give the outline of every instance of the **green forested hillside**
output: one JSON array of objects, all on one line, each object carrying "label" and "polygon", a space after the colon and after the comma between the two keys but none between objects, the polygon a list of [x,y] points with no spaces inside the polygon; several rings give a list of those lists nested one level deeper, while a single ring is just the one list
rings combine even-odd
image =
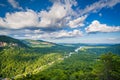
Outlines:
[{"label": "green forested hillside", "polygon": [[20,41],[20,40],[9,37],[4,35],[0,35],[0,42],[2,42],[6,43],[6,46],[15,46],[24,47],[28,47],[28,46]]},{"label": "green forested hillside", "polygon": [[[9,44],[4,47],[1,46],[0,53],[0,79],[6,79],[4,78],[19,80],[120,80],[120,46],[119,44],[115,45],[111,45],[107,46],[103,45],[83,45],[85,46],[79,44],[76,46],[77,45],[67,46],[51,43],[55,45],[54,46],[48,47],[30,47],[32,46],[27,47],[26,44],[28,43],[23,43],[19,40],[4,36],[0,38],[1,41],[0,42],[7,42],[5,43]],[[8,43],[14,43],[19,44],[16,46],[9,46],[10,44]],[[43,42],[45,41],[40,41]]]},{"label": "green forested hillside", "polygon": [[4,49],[4,50],[0,52],[0,64],[1,62],[0,69],[0,76],[4,78],[6,77],[10,77],[11,78],[16,76],[17,75],[24,75],[32,73],[34,73],[34,70],[54,61],[57,60],[57,59],[62,57],[62,55],[58,53],[52,53],[46,54],[32,52],[31,54],[29,50],[25,50],[24,48],[10,48],[8,49]]}]

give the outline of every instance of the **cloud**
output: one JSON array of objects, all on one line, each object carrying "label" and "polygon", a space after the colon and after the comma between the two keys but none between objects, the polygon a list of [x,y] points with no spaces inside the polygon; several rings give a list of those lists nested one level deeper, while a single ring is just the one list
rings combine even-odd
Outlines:
[{"label": "cloud", "polygon": [[36,26],[36,25],[38,22],[38,17],[37,13],[36,13],[32,10],[26,10],[28,11],[24,11],[12,13],[6,13],[6,14],[5,18],[1,18],[0,16],[0,26],[5,28],[14,29],[18,29],[27,27],[31,27]]},{"label": "cloud", "polygon": [[43,32],[39,29],[35,30],[34,29],[34,33],[39,33]]},{"label": "cloud", "polygon": [[102,9],[103,8],[110,8],[114,6],[119,3],[120,3],[120,0],[99,0],[99,1],[94,3],[91,5],[86,6],[86,8],[79,10],[80,15],[84,15],[89,13],[98,11]]},{"label": "cloud", "polygon": [[[80,37],[82,36],[82,32],[79,30],[68,31],[64,30],[59,30],[61,31],[51,32],[45,32],[34,34],[26,34],[27,36],[26,37],[31,37],[33,39],[54,39],[67,38]],[[30,36],[28,36],[28,35],[29,35]]]},{"label": "cloud", "polygon": [[[0,29],[0,35],[21,35],[29,32],[26,31],[24,30],[17,30],[5,29]],[[32,32],[31,30],[30,32]]]},{"label": "cloud", "polygon": [[119,32],[120,30],[120,26],[109,26],[105,24],[101,24],[99,21],[95,20],[85,29],[87,33],[101,32]]},{"label": "cloud", "polygon": [[66,26],[67,21],[68,23],[68,18],[67,17],[75,15],[75,12],[72,8],[73,5],[75,5],[75,0],[50,0],[53,2],[53,6],[48,10],[43,10],[39,13],[40,21],[38,26],[45,27],[51,27],[49,26],[54,27],[62,27]]},{"label": "cloud", "polygon": [[[36,12],[30,9],[29,9],[22,11],[10,13],[6,13],[5,17],[0,17],[0,28],[7,29],[5,30],[0,30],[0,34],[11,35],[15,35],[15,37],[20,38],[38,39],[52,39],[69,38],[74,38],[83,36],[83,35],[82,31],[73,28],[76,28],[81,27],[85,25],[84,23],[90,12],[93,12],[101,9],[105,7],[109,8],[112,7],[118,3],[120,2],[117,0],[111,0],[103,1],[103,0],[96,2],[91,5],[88,5],[85,9],[78,11],[72,8],[77,5],[77,2],[74,0],[50,0],[54,3],[53,4],[49,9],[40,11],[41,12]],[[95,20],[86,28],[86,32],[88,33],[97,32],[113,32],[120,31],[120,27],[118,26],[109,26],[105,24],[101,24],[100,22]],[[19,3],[14,0],[9,0],[9,3],[15,8],[20,9]],[[60,29],[67,28],[65,27],[69,27],[71,31],[63,30]],[[51,29],[57,29],[53,31],[46,31]]]},{"label": "cloud", "polygon": [[[0,17],[0,27],[2,27],[12,29],[30,28],[31,27],[46,28],[61,28],[68,25],[65,24],[67,24],[70,19],[71,21],[71,16],[74,16],[75,15],[75,11],[72,8],[73,4],[74,6],[75,4],[74,0],[57,0],[59,1],[54,1],[52,7],[51,7],[47,10],[43,10],[39,12],[36,12],[30,9],[24,10],[26,11],[22,11],[11,13],[6,13],[5,17],[4,18]],[[17,6],[17,2],[16,2],[13,0],[9,0],[9,3],[10,1],[13,6],[14,4],[14,7]]]},{"label": "cloud", "polygon": [[83,35],[81,31],[76,29],[72,31],[68,31],[62,30],[58,32],[54,32],[50,34],[53,35],[55,35],[50,37],[57,38],[67,38],[80,37]]},{"label": "cloud", "polygon": [[86,14],[85,16],[83,16],[71,21],[69,21],[68,26],[72,28],[75,28],[79,27],[84,26],[84,22],[87,16]]},{"label": "cloud", "polygon": [[7,29],[2,29],[4,30],[0,30],[0,35],[7,35],[11,36],[11,35],[15,37],[16,38],[21,39],[21,38],[25,39],[23,38],[28,39],[54,39],[69,38],[74,38],[83,36],[83,34],[81,30],[79,30],[75,29],[71,31],[63,30],[62,30],[51,32],[42,31],[41,29],[33,29],[35,30],[27,29],[19,29],[15,30]]},{"label": "cloud", "polygon": [[[52,27],[56,26],[54,27],[58,26],[61,26],[62,24],[62,19],[66,16],[67,12],[64,8],[64,4],[62,7],[62,4],[55,3],[51,8],[49,11],[41,11],[39,15],[41,20],[40,21],[38,26],[45,27],[54,26]],[[62,16],[61,14],[62,12]]]},{"label": "cloud", "polygon": [[[50,9],[49,11],[41,11],[40,14],[41,22],[40,20],[39,26],[48,27],[60,27],[69,26],[71,28],[75,28],[79,27],[84,26],[84,22],[87,17],[88,13],[93,12],[94,12],[101,9],[107,7],[105,8],[110,8],[114,6],[119,3],[120,3],[120,1],[118,0],[101,0],[97,2],[96,2],[91,5],[86,6],[86,8],[82,10],[79,10],[79,12],[75,10],[72,9],[73,4],[75,7],[77,4],[78,3],[74,0],[50,0],[54,3],[53,5]],[[71,17],[74,16],[74,18]]]},{"label": "cloud", "polygon": [[34,34],[36,35],[31,34],[30,37],[31,35],[32,39],[54,39],[67,38],[80,37],[83,35],[81,31],[76,29],[72,31],[70,31],[62,30],[54,32],[44,32],[40,34]]},{"label": "cloud", "polygon": [[18,9],[22,9],[22,7],[20,7],[19,3],[17,1],[13,0],[8,0],[8,1],[12,6],[14,8]]}]

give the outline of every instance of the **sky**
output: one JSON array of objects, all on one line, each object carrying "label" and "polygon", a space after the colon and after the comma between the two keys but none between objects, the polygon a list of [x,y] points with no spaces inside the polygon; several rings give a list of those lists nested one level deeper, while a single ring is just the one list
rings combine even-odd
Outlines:
[{"label": "sky", "polygon": [[10,36],[14,38],[21,39],[26,39],[43,40],[56,43],[109,43],[107,44],[116,43],[120,43],[120,0],[0,0],[0,35],[5,35]]}]

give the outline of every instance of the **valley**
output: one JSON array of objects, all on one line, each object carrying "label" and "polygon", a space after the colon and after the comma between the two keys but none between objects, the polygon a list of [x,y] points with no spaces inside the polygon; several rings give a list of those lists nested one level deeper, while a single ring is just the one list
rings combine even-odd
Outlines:
[{"label": "valley", "polygon": [[[40,40],[39,41],[33,40],[19,40],[6,36],[0,36],[0,41],[2,46],[0,48],[0,80],[5,80],[3,79],[12,80],[103,80],[101,79],[108,80],[113,80],[113,77],[115,80],[119,80],[120,79],[119,75],[120,71],[120,44],[113,44],[109,45],[105,44],[103,45],[99,44],[95,45],[85,44],[58,44],[44,41]],[[3,46],[3,43],[7,44]],[[12,45],[15,44],[17,45]]]}]

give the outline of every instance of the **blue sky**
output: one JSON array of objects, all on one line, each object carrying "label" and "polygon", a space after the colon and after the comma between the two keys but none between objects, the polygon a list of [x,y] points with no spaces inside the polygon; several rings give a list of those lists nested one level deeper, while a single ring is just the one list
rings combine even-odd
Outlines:
[{"label": "blue sky", "polygon": [[6,35],[19,39],[32,39],[43,40],[58,43],[120,43],[120,0],[0,0],[0,35]]}]

